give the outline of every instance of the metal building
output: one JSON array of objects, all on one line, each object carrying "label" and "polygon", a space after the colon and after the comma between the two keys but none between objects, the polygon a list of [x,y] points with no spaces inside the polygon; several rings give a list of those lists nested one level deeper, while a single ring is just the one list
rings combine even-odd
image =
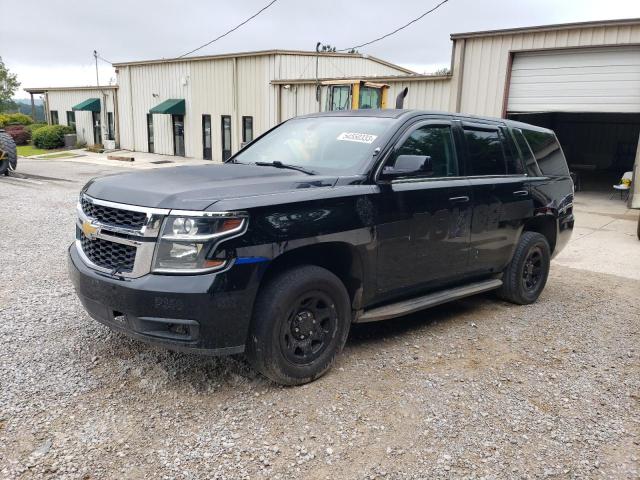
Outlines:
[{"label": "metal building", "polygon": [[44,95],[44,110],[47,123],[52,124],[68,125],[74,127],[76,131],[78,142],[90,145],[113,142],[114,146],[117,142],[118,134],[118,109],[117,86],[103,86],[99,87],[70,87],[28,88],[24,90],[30,93],[33,104],[33,95]]},{"label": "metal building", "polygon": [[[451,73],[445,76],[394,75],[390,76],[358,76],[350,80],[363,84],[368,82],[386,84],[391,101],[405,86],[410,89],[404,103],[405,107],[512,118],[554,129],[560,139],[573,171],[595,174],[609,172],[613,181],[632,168],[638,147],[640,128],[640,19],[625,19],[453,34]],[[282,119],[318,110],[318,105],[314,103],[315,80],[290,77],[272,81],[281,89]],[[324,100],[320,106],[326,111],[336,107],[331,91],[337,88],[335,82],[327,81],[323,89]]]},{"label": "metal building", "polygon": [[[323,53],[275,50],[189,58],[117,63],[118,89],[110,88],[112,102],[115,119],[115,141],[123,149],[209,159],[221,161],[235,152],[246,142],[288,118],[318,111],[352,108],[394,107],[396,96],[407,86],[409,90],[403,107],[513,118],[551,128],[557,132],[573,171],[616,172],[630,170],[637,150],[640,127],[640,18],[452,34],[451,73],[439,76],[422,75],[373,57],[359,54]],[[86,97],[100,98],[101,92],[78,89],[30,89],[39,92],[46,91],[48,111],[66,112]],[[79,135],[91,144],[90,127],[88,123],[77,127]],[[105,117],[102,121],[103,138],[108,134]],[[58,114],[58,121],[63,124],[66,120]]]},{"label": "metal building", "polygon": [[269,50],[265,51],[177,59],[133,62],[115,64],[119,82],[120,147],[125,149],[222,161],[238,150],[243,142],[247,142],[277,124],[282,119],[280,89],[272,83],[282,78],[314,78],[316,74],[323,77],[338,77],[358,75],[383,75],[412,73],[411,71],[376,58],[358,54],[324,53],[318,55],[309,52]]}]

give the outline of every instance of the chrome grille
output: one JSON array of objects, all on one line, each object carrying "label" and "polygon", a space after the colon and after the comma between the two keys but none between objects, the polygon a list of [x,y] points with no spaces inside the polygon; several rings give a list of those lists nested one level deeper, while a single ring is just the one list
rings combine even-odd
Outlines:
[{"label": "chrome grille", "polygon": [[80,200],[82,211],[89,217],[94,219],[103,224],[126,228],[130,228],[138,230],[142,228],[145,224],[147,217],[145,212],[127,210],[110,207],[93,203],[82,196]]},{"label": "chrome grille", "polygon": [[133,272],[137,247],[113,242],[97,238],[90,240],[80,231],[80,242],[84,253],[91,262],[100,267],[119,272],[128,273]]},{"label": "chrome grille", "polygon": [[77,207],[78,216],[76,234],[76,247],[83,261],[92,268],[108,273],[130,278],[137,278],[150,273],[156,242],[163,220],[170,210],[122,204],[93,198],[82,192]]}]

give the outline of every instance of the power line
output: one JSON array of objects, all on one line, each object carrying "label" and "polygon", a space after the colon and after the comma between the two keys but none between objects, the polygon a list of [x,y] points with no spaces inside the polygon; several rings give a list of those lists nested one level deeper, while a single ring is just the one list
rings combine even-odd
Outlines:
[{"label": "power line", "polygon": [[182,58],[195,52],[221,39],[236,30],[250,21],[259,15],[264,11],[277,2],[277,0],[273,0],[253,15],[248,18],[233,28],[229,30],[221,35],[206,43],[192,50],[175,58]]},{"label": "power line", "polygon": [[444,4],[450,0],[443,0],[433,8],[425,12],[418,17],[412,20],[406,24],[389,33],[368,42],[348,48],[337,50],[339,52],[343,52],[357,49],[374,43],[393,35],[406,28],[412,24],[422,19],[422,18],[436,10]]},{"label": "power line", "polygon": [[98,54],[97,57],[99,59],[106,63],[113,65],[112,64],[114,63],[104,58]]}]

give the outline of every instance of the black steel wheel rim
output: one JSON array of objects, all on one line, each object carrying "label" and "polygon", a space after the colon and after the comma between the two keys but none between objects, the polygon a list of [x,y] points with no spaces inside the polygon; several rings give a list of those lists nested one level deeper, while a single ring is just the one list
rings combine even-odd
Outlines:
[{"label": "black steel wheel rim", "polygon": [[310,291],[299,296],[287,311],[285,319],[282,323],[280,334],[280,344],[283,355],[289,362],[298,365],[311,364],[323,354],[335,336],[338,322],[338,316],[334,302],[329,295],[320,291]]},{"label": "black steel wheel rim", "polygon": [[525,260],[524,264],[522,277],[523,287],[530,292],[536,290],[540,283],[543,276],[543,264],[544,256],[541,248],[536,246],[530,249]]}]

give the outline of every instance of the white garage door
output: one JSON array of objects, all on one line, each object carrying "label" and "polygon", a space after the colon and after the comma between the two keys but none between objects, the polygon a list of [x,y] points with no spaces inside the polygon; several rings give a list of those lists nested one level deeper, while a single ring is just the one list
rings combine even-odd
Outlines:
[{"label": "white garage door", "polygon": [[610,48],[590,48],[524,53],[516,53],[512,65],[508,104],[508,112],[640,112],[640,47],[612,47]]}]

